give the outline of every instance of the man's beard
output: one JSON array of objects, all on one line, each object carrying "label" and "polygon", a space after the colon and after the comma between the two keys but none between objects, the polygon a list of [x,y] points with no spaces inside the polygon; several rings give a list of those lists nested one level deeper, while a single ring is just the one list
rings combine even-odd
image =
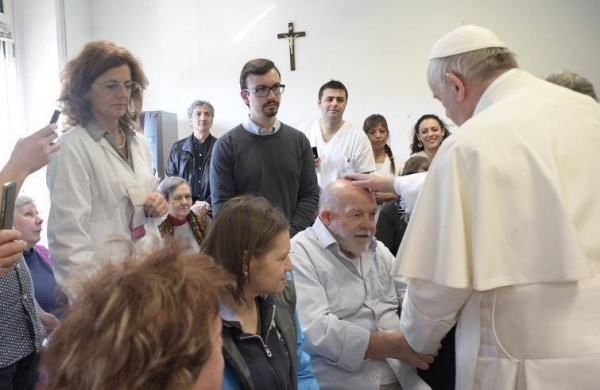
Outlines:
[{"label": "man's beard", "polygon": [[[266,103],[262,110],[266,117],[273,117],[277,115],[279,106],[279,103],[275,101],[267,103]],[[269,105],[269,107],[265,106]]]}]

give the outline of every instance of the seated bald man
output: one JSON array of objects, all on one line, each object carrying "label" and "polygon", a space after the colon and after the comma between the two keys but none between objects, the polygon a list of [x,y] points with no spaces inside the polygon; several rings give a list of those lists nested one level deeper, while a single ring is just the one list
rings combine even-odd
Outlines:
[{"label": "seated bald man", "polygon": [[407,344],[400,330],[399,301],[391,273],[394,257],[382,243],[374,239],[377,204],[371,191],[353,186],[349,180],[340,179],[329,184],[322,193],[318,217],[313,225],[294,237],[290,254],[294,267],[294,275],[297,291],[300,322],[306,337],[306,349],[312,357],[313,371],[322,389],[426,389],[430,388],[416,375],[414,368],[403,364],[407,363],[426,369],[434,356],[415,353]]}]

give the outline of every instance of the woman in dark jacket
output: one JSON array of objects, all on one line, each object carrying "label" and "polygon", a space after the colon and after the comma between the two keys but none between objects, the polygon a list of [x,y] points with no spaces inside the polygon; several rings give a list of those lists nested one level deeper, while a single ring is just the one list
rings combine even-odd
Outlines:
[{"label": "woman in dark jacket", "polygon": [[296,318],[295,303],[295,291],[291,277],[292,264],[289,256],[290,246],[289,225],[283,214],[262,197],[252,196],[243,196],[230,199],[219,211],[203,244],[203,252],[211,256],[237,279],[237,285],[227,296],[223,297],[220,312],[223,325],[223,349],[226,362],[223,384],[223,389],[318,389],[317,383],[310,371],[309,357],[302,352],[302,334]]}]

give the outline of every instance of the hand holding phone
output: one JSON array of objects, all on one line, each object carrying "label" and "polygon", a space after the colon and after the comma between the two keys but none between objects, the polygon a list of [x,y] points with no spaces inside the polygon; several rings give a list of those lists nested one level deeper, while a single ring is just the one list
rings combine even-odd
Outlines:
[{"label": "hand holding phone", "polygon": [[23,255],[23,250],[25,250],[27,245],[26,242],[21,240],[22,234],[16,230],[6,230],[2,229],[0,232],[0,277],[8,273]]}]

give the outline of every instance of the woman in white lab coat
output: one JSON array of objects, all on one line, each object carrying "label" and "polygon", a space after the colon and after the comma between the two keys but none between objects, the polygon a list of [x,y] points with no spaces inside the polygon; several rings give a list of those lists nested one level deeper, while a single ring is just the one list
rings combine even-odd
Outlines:
[{"label": "woman in white lab coat", "polygon": [[71,295],[76,294],[78,283],[99,268],[102,261],[123,247],[108,242],[117,237],[134,243],[152,241],[159,237],[157,224],[167,211],[166,200],[155,191],[157,183],[151,163],[150,153],[144,138],[132,128],[142,108],[143,90],[149,83],[137,59],[126,49],[105,41],[89,42],[78,57],[68,62],[61,75],[62,89],[58,100],[70,129],[59,138],[61,149],[53,158],[47,170],[47,183],[52,198],[48,224],[48,238],[58,283]]}]

